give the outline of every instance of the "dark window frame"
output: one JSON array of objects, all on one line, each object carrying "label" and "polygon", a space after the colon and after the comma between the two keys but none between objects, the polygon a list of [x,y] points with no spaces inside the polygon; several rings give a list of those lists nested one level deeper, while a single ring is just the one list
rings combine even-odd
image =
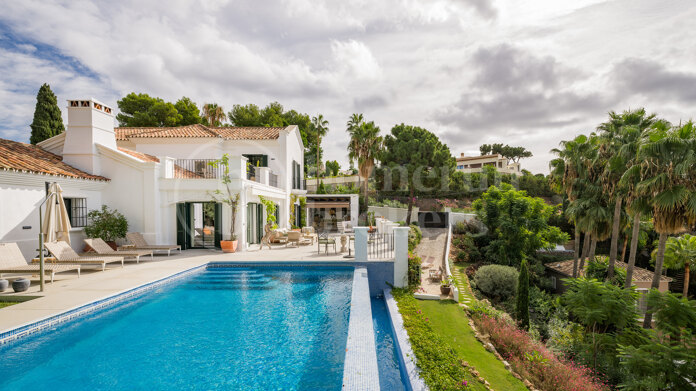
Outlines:
[{"label": "dark window frame", "polygon": [[64,200],[70,221],[71,227],[78,228],[87,226],[87,214],[88,214],[86,198],[82,197],[65,197]]}]

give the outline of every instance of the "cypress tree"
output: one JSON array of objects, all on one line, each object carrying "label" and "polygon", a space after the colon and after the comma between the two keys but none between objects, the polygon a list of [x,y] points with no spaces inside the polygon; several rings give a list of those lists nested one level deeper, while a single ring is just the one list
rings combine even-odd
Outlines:
[{"label": "cypress tree", "polygon": [[521,263],[518,282],[516,312],[516,318],[519,325],[526,330],[529,328],[529,277],[527,261],[523,259]]},{"label": "cypress tree", "polygon": [[47,83],[44,83],[40,88],[37,97],[33,121],[31,125],[31,135],[30,140],[31,144],[36,144],[59,134],[65,131],[62,119],[61,112],[58,106],[56,97]]}]

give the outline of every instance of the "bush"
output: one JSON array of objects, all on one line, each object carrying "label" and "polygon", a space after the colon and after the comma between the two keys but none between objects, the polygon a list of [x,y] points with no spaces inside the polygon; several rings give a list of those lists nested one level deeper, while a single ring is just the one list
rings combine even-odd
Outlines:
[{"label": "bush", "polygon": [[87,215],[89,223],[84,229],[85,235],[89,238],[100,238],[107,242],[112,242],[125,236],[128,231],[128,223],[126,219],[121,213],[116,210],[110,210],[106,205],[102,205],[101,210],[92,210]]},{"label": "bush", "polygon": [[[593,260],[589,260],[586,267],[586,278],[593,278],[602,281],[606,280],[609,268],[608,265],[608,257],[604,256],[598,256]],[[625,284],[626,274],[626,270],[615,266],[614,269],[614,276],[610,283],[617,286],[623,287]]]},{"label": "bush", "polygon": [[409,251],[414,251],[416,247],[420,242],[422,239],[422,232],[420,228],[416,225],[415,224],[411,224],[409,232],[408,241],[408,247]]},{"label": "bush", "polygon": [[481,254],[472,237],[468,235],[457,235],[453,240],[453,245],[457,248],[461,250],[456,254],[455,262],[478,262],[483,260]]},{"label": "bush", "polygon": [[420,286],[421,266],[422,261],[420,257],[416,255],[409,251],[408,256],[408,283],[410,288],[415,288]]},{"label": "bush", "polygon": [[517,270],[513,267],[500,265],[486,265],[478,269],[475,274],[474,278],[477,288],[484,294],[492,299],[496,302],[504,301],[515,295],[517,286],[518,274]]},{"label": "bush", "polygon": [[473,313],[472,318],[476,326],[481,332],[489,335],[492,343],[504,359],[508,361],[516,373],[531,381],[535,387],[543,391],[597,391],[610,389],[606,385],[601,383],[593,373],[587,368],[558,358],[541,343],[532,339],[529,334],[517,328],[502,317],[498,318],[479,313]]},{"label": "bush", "polygon": [[460,235],[472,233],[473,234],[479,233],[481,230],[480,222],[474,220],[469,221],[456,222],[453,226],[453,234],[458,234]]}]

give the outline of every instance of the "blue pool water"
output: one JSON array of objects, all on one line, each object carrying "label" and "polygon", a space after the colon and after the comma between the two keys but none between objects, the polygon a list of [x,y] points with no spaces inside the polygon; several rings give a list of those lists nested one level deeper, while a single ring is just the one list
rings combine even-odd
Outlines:
[{"label": "blue pool water", "polygon": [[341,390],[352,288],[353,267],[314,268],[250,267],[246,268],[210,268],[114,307],[4,345],[0,346],[0,388],[11,390],[133,390],[138,389],[161,390],[183,389],[192,390],[228,389],[235,390]]},{"label": "blue pool water", "polygon": [[391,323],[384,299],[381,297],[373,297],[371,300],[371,306],[377,354],[380,380],[380,389],[383,391],[400,391],[405,390],[403,376],[397,356],[395,341],[391,328]]}]

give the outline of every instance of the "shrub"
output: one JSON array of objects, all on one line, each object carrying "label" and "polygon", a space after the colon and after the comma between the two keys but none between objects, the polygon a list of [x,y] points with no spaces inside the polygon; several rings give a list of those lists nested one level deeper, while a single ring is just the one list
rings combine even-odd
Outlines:
[{"label": "shrub", "polygon": [[416,247],[420,242],[422,239],[422,232],[420,228],[416,225],[415,224],[411,224],[409,232],[408,241],[408,247],[409,251],[414,251]]},{"label": "shrub", "polygon": [[[608,265],[608,257],[604,256],[598,256],[593,260],[589,260],[586,267],[586,278],[593,278],[602,281],[606,280],[609,268]],[[610,283],[621,287],[625,286],[626,270],[615,266],[614,269],[614,276]]]},{"label": "shrub", "polygon": [[420,257],[416,255],[409,251],[408,256],[408,281],[409,287],[414,288],[420,286],[421,266],[422,261]]},{"label": "shrub", "polygon": [[516,318],[519,325],[524,329],[529,329],[529,277],[527,265],[527,261],[523,259],[521,265],[519,275],[517,290],[516,313]]},{"label": "shrub", "polygon": [[393,294],[398,304],[399,310],[403,318],[404,326],[408,333],[411,346],[418,362],[420,373],[426,384],[432,390],[467,390],[474,379],[460,360],[455,352],[433,329],[429,320],[419,309],[415,298],[407,292],[394,288]]},{"label": "shrub", "polygon": [[518,276],[518,272],[514,267],[499,265],[486,265],[478,269],[475,274],[474,278],[477,288],[483,293],[497,302],[504,301],[515,295],[516,291]]},{"label": "shrub", "polygon": [[455,262],[478,262],[482,260],[481,254],[472,237],[468,235],[457,235],[453,240],[453,245],[457,248],[461,250],[456,254]]},{"label": "shrub", "polygon": [[90,211],[87,216],[89,223],[84,229],[85,235],[89,238],[100,238],[107,242],[111,242],[124,237],[128,231],[128,223],[126,219],[121,213],[116,210],[110,210],[106,205],[102,205],[101,209]]},{"label": "shrub", "polygon": [[506,359],[517,373],[531,381],[539,389],[545,391],[592,391],[609,390],[609,387],[599,381],[595,375],[587,368],[558,358],[541,343],[534,340],[528,334],[501,318],[492,317],[482,313],[473,313],[472,319],[479,330],[484,333],[489,335],[491,342],[502,356]]}]

